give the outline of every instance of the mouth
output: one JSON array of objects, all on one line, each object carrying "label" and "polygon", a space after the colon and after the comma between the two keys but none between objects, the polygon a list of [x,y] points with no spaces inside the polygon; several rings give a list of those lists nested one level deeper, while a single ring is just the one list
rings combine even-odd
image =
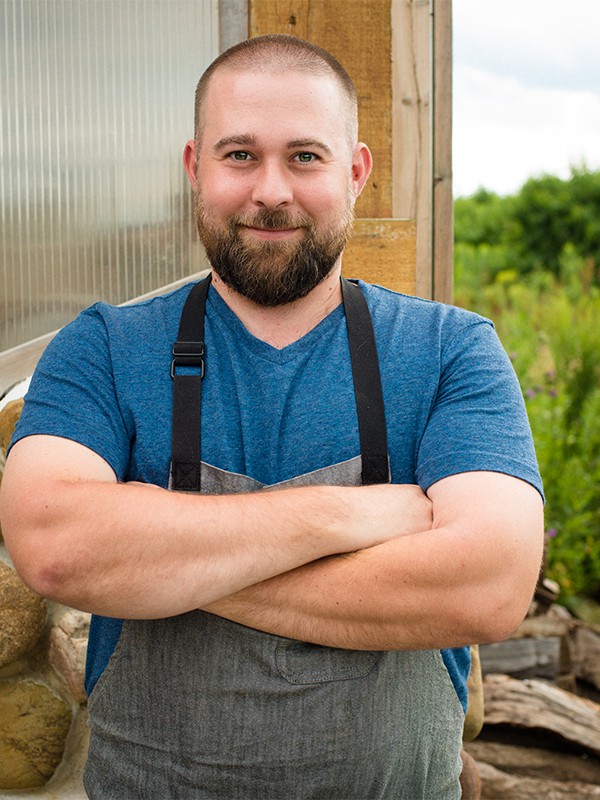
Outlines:
[{"label": "mouth", "polygon": [[249,226],[241,226],[242,230],[249,232],[252,235],[260,239],[274,241],[291,238],[303,230],[303,227],[279,228],[268,228]]}]

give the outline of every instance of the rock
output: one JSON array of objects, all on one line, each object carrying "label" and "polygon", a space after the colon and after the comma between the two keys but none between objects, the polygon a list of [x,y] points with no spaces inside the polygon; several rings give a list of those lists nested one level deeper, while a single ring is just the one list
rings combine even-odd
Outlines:
[{"label": "rock", "polygon": [[81,704],[86,702],[87,698],[84,688],[84,677],[90,615],[71,609],[66,609],[50,632],[50,644],[49,657],[51,665],[64,681],[69,691],[77,702]]},{"label": "rock", "polygon": [[13,400],[6,404],[0,411],[0,447],[4,455],[6,455],[15,426],[21,414],[24,402],[23,398]]},{"label": "rock", "polygon": [[0,789],[12,790],[37,788],[43,786],[50,778],[61,761],[72,717],[70,707],[45,686],[30,680],[0,681]]},{"label": "rock", "polygon": [[0,630],[3,634],[0,638],[0,667],[11,663],[27,653],[35,646],[42,632],[46,618],[46,605],[44,599],[30,591],[21,580],[15,571],[0,561]]}]

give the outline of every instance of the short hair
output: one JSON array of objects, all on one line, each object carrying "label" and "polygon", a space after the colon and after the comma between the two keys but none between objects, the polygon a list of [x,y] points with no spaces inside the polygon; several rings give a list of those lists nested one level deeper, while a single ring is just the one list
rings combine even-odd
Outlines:
[{"label": "short hair", "polygon": [[260,72],[276,72],[293,71],[333,77],[338,83],[349,105],[350,133],[355,141],[357,137],[357,96],[354,84],[347,71],[337,59],[321,47],[295,36],[280,34],[267,34],[242,41],[223,52],[210,64],[201,77],[196,87],[194,124],[195,138],[199,143],[203,120],[203,109],[211,77],[219,68]]}]

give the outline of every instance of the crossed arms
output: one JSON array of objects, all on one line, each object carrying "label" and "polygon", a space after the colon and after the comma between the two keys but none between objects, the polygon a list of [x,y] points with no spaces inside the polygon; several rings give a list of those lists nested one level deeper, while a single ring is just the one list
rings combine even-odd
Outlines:
[{"label": "crossed arms", "polygon": [[500,639],[510,634],[526,613],[538,575],[543,545],[542,499],[531,485],[506,475],[489,472],[462,473],[439,481],[424,495],[417,486],[309,487],[246,495],[199,496],[176,493],[145,485],[118,483],[110,466],[96,453],[72,441],[52,436],[33,436],[16,443],[7,461],[0,499],[0,513],[5,540],[18,571],[34,591],[68,605],[103,615],[126,618],[158,618],[201,608],[257,629],[300,640],[353,649],[411,649],[448,647]]}]

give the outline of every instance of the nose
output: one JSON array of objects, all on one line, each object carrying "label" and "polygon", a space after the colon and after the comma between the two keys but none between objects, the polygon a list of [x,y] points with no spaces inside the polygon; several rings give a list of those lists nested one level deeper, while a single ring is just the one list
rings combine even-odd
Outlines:
[{"label": "nose", "polygon": [[266,161],[261,164],[259,169],[255,171],[255,182],[252,193],[252,201],[258,206],[271,210],[291,204],[293,200],[293,193],[289,176],[284,165],[274,162]]}]

